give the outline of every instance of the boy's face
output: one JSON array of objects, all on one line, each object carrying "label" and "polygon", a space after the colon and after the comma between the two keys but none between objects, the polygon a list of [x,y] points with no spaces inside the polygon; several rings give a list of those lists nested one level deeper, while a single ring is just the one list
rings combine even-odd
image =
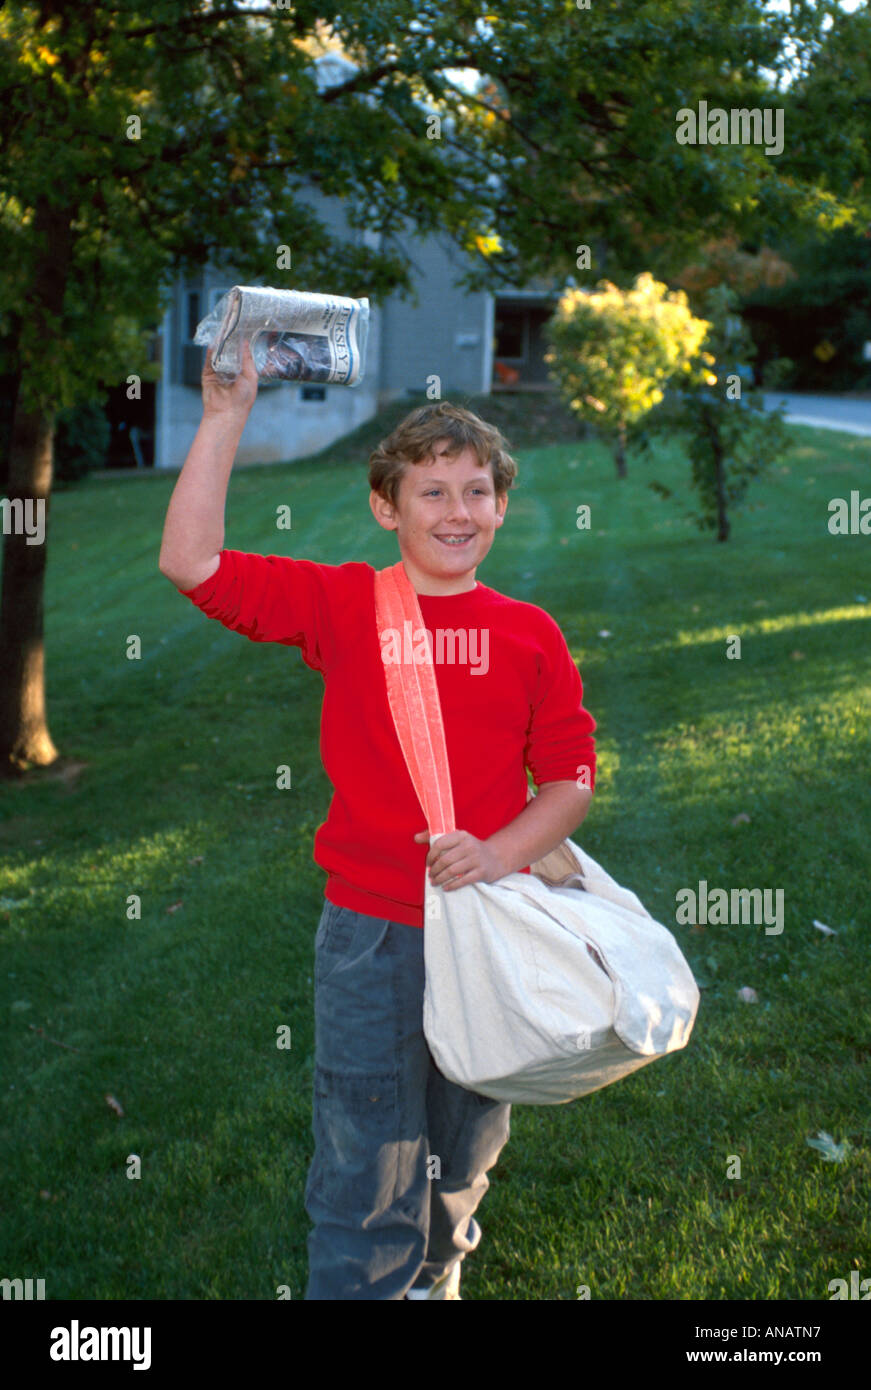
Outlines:
[{"label": "boy's face", "polygon": [[[374,492],[370,492],[370,505],[377,521],[386,529],[396,529],[402,562],[417,593],[443,595],[468,591],[475,587],[475,570],[492,546],[496,528],[502,525],[508,502],[507,494],[497,499],[491,465],[482,467],[473,449],[467,448],[451,459],[444,452],[450,442],[442,439],[434,447],[434,459],[408,465],[400,481],[397,508]],[[447,541],[447,537],[465,537],[460,543]]]}]

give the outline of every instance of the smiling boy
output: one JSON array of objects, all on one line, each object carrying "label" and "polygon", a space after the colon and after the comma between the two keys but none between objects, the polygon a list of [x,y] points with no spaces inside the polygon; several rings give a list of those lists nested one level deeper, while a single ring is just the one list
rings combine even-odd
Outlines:
[{"label": "smiling boy", "polygon": [[[253,640],[299,646],[305,663],[324,677],[320,751],[334,792],[326,820],[315,834],[314,858],[327,875],[324,907],[315,939],[314,1153],[304,1199],[311,1221],[307,1299],[459,1299],[460,1263],[482,1238],[474,1215],[509,1131],[510,1106],[456,1086],[438,1072],[423,1033],[425,867],[446,892],[525,871],[577,829],[589,808],[595,777],[594,718],[584,709],[581,679],[558,625],[544,610],[501,594],[475,578],[503,522],[517,469],[499,432],[470,412],[443,402],[414,410],[370,456],[370,508],[379,526],[396,532],[400,556],[429,634],[487,632],[488,669],[450,659],[435,662],[458,829],[432,846],[391,719],[374,608],[374,569],[364,562],[335,565],[224,550],[223,519],[229,472],[258,384],[247,343],[242,373],[230,386],[220,383],[207,360],[203,375],[203,419],[169,504],[159,569],[203,612]],[[528,803],[528,767],[539,793]],[[453,642],[432,649],[456,654]]]}]

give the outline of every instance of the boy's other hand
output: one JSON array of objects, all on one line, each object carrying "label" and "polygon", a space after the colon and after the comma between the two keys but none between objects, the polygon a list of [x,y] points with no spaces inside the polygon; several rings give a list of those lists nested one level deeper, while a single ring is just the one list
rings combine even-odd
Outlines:
[{"label": "boy's other hand", "polygon": [[[483,841],[464,831],[457,830],[440,836],[430,848],[426,861],[431,884],[443,887],[446,892],[478,882],[492,883],[505,876],[506,870],[499,857],[487,841]],[[429,841],[429,831],[424,830],[413,837],[417,843]]]},{"label": "boy's other hand", "polygon": [[202,377],[203,416],[221,416],[229,414],[248,416],[257,394],[258,377],[249,341],[245,338],[242,345],[242,364],[240,374],[232,382],[218,375],[212,367],[212,348],[208,347]]}]

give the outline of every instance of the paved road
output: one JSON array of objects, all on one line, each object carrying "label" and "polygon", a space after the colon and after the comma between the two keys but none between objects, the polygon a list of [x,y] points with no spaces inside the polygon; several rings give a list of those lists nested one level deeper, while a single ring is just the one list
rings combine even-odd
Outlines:
[{"label": "paved road", "polygon": [[789,422],[839,430],[858,435],[871,436],[871,400],[861,400],[828,395],[818,395],[791,393],[764,392],[764,402],[766,409],[774,409],[779,402],[784,402],[784,418]]}]

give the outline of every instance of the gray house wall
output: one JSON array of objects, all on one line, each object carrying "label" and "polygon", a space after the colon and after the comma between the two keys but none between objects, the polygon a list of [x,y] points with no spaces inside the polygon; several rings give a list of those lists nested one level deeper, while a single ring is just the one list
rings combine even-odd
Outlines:
[{"label": "gray house wall", "polygon": [[410,240],[408,251],[414,270],[413,279],[420,303],[394,295],[385,300],[382,310],[380,377],[380,398],[382,402],[413,392],[428,392],[433,375],[438,377],[442,399],[456,392],[489,393],[492,374],[493,296],[487,292],[470,292],[456,288],[453,282],[462,271],[463,254],[450,243],[434,235]]},{"label": "gray house wall", "polygon": [[[358,387],[324,386],[324,400],[306,399],[306,382],[261,384],[237,454],[238,465],[287,460],[316,453],[372,417],[384,403],[413,394],[444,400],[463,394],[489,394],[494,387],[494,356],[518,369],[521,387],[545,386],[548,381],[541,327],[556,305],[559,289],[507,287],[496,297],[490,292],[469,292],[454,285],[462,269],[463,253],[443,237],[409,235],[408,246],[415,297],[388,296],[380,306],[370,299],[370,319],[364,380]],[[238,275],[211,267],[191,279],[179,278],[173,286],[161,333],[162,377],[156,389],[155,468],[180,469],[189,450],[202,416],[202,399],[198,377],[204,353],[189,341],[197,323],[232,285],[240,282]],[[326,200],[314,190],[306,201],[340,240],[372,235],[348,229],[340,200]],[[200,296],[195,313],[189,309],[188,296]]]}]

